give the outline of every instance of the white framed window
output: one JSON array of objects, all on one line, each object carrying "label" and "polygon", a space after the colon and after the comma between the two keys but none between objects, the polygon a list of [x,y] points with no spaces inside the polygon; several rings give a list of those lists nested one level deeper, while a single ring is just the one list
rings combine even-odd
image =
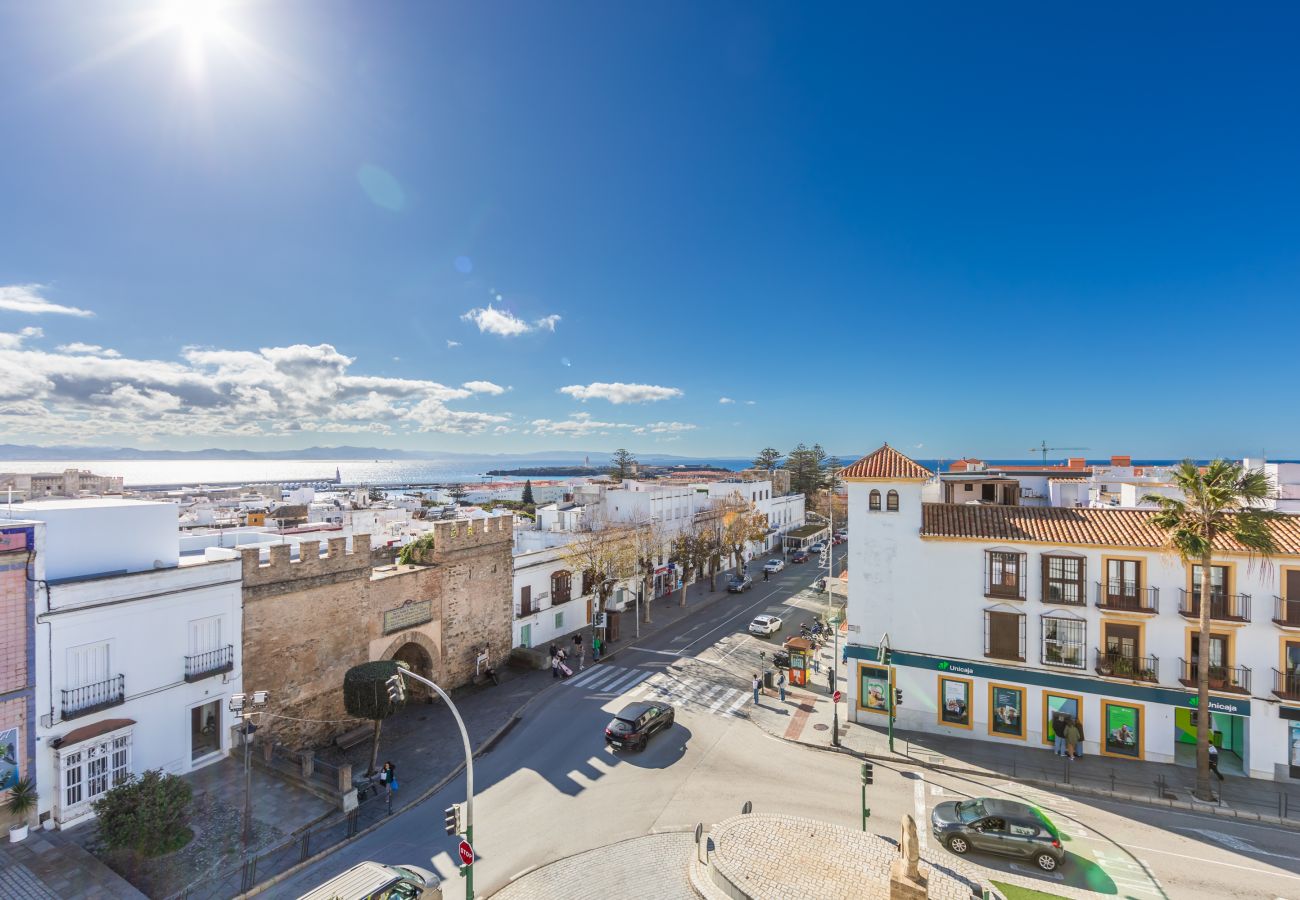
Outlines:
[{"label": "white framed window", "polygon": [[80,688],[107,681],[112,675],[111,666],[110,643],[106,640],[69,648],[66,653],[65,683],[68,688]]},{"label": "white framed window", "polygon": [[189,655],[193,656],[217,650],[222,647],[222,616],[218,615],[189,621]]},{"label": "white framed window", "polygon": [[59,785],[57,818],[60,823],[66,824],[91,813],[91,804],[112,788],[124,781],[131,769],[132,736],[133,726],[128,726],[73,745],[58,748]]}]

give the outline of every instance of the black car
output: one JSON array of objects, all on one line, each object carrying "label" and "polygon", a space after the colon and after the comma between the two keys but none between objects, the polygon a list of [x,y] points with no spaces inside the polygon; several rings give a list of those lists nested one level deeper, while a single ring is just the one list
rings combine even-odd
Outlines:
[{"label": "black car", "polygon": [[650,736],[658,731],[671,728],[675,718],[675,711],[672,706],[664,703],[640,702],[630,704],[617,714],[605,730],[605,742],[616,749],[631,748],[639,751],[644,750]]},{"label": "black car", "polygon": [[1058,831],[1052,822],[1035,807],[1015,801],[989,798],[973,798],[965,801],[939,803],[934,807],[931,818],[933,835],[952,852],[963,856],[972,849],[1033,860],[1042,870],[1050,872],[1058,868],[1065,856]]},{"label": "black car", "polygon": [[746,576],[734,576],[729,579],[727,586],[728,592],[740,593],[751,589],[753,585],[752,577]]},{"label": "black car", "polygon": [[795,552],[791,558],[791,563],[802,563],[807,561],[809,557],[808,553],[802,550],[800,550]]}]

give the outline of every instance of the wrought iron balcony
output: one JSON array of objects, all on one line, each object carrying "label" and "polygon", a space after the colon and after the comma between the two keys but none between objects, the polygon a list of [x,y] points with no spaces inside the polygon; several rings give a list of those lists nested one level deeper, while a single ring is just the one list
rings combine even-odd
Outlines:
[{"label": "wrought iron balcony", "polygon": [[1105,582],[1096,582],[1096,606],[1101,609],[1154,614],[1158,612],[1159,591],[1157,587],[1139,587],[1135,582],[1114,580]]},{"label": "wrought iron balcony", "polygon": [[75,688],[62,690],[62,718],[66,720],[90,714],[125,702],[124,675],[119,675],[100,682]]},{"label": "wrought iron balcony", "polygon": [[[1209,668],[1209,689],[1213,691],[1244,694],[1249,695],[1251,690],[1251,669],[1243,666],[1231,667],[1211,664]],[[1180,683],[1188,687],[1197,688],[1197,659],[1187,660],[1179,658]]]},{"label": "wrought iron balcony", "polygon": [[1283,700],[1300,701],[1300,671],[1282,672],[1273,668],[1274,678],[1274,686],[1273,693]]},{"label": "wrought iron balcony", "polygon": [[[1210,616],[1212,620],[1244,622],[1250,621],[1250,606],[1251,596],[1247,594],[1228,594],[1212,591],[1210,597]],[[1184,617],[1196,620],[1200,619],[1200,592],[1180,589],[1180,600],[1179,611]]]},{"label": "wrought iron balcony", "polygon": [[1300,629],[1300,599],[1286,599],[1279,596],[1274,596],[1275,604],[1275,610],[1273,622],[1279,626],[1286,628],[1295,628]]},{"label": "wrought iron balcony", "polygon": [[184,680],[189,683],[233,670],[233,645],[228,645],[223,648],[187,656],[185,658],[185,671]]},{"label": "wrought iron balcony", "polygon": [[1125,678],[1137,681],[1159,683],[1159,658],[1154,656],[1136,656],[1113,650],[1108,651],[1098,648],[1095,651],[1095,669],[1098,674],[1107,677]]}]

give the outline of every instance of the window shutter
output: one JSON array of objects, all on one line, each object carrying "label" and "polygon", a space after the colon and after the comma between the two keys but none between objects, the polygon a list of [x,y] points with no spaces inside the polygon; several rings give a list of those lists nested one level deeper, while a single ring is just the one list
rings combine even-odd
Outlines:
[{"label": "window shutter", "polygon": [[1043,554],[1040,558],[1041,563],[1040,567],[1041,577],[1041,600],[1044,602],[1050,602],[1049,576],[1050,564],[1050,558],[1047,554]]}]

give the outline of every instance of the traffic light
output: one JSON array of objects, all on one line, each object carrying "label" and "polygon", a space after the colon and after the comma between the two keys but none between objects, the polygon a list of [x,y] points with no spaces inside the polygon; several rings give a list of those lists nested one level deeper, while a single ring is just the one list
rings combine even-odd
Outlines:
[{"label": "traffic light", "polygon": [[446,833],[453,836],[457,834],[461,831],[460,822],[460,805],[453,804],[444,811]]},{"label": "traffic light", "polygon": [[405,699],[405,686],[400,674],[395,674],[386,681],[387,692],[391,703],[396,704],[402,703]]},{"label": "traffic light", "polygon": [[864,762],[861,767],[861,774],[863,785],[872,785],[874,782],[874,768],[872,762]]},{"label": "traffic light", "polygon": [[901,689],[895,687],[895,707],[903,705],[903,693]]}]

